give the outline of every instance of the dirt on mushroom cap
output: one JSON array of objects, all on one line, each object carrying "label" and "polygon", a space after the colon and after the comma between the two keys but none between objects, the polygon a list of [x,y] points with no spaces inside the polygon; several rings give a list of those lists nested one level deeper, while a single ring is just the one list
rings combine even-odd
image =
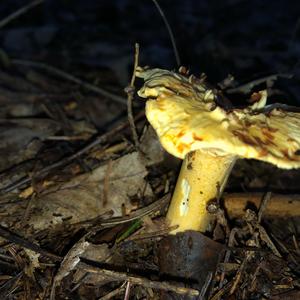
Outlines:
[{"label": "dirt on mushroom cap", "polygon": [[[157,69],[145,69],[139,68],[136,75],[144,79],[145,83],[138,93],[140,97],[148,98],[146,105],[146,115],[150,123],[156,131],[163,147],[171,154],[182,159],[191,151],[198,150],[207,151],[216,155],[236,155],[243,158],[256,159],[268,162],[285,169],[300,168],[300,113],[285,110],[281,108],[275,107],[266,113],[259,106],[250,106],[244,109],[234,109],[227,112],[216,104],[214,91],[208,88],[202,80],[165,70]],[[260,92],[261,99],[259,103],[264,103],[267,96],[266,90]]]}]

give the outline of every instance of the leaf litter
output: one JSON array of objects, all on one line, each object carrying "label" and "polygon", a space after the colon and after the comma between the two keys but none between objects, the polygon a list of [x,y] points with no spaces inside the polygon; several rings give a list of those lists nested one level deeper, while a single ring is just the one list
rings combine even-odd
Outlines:
[{"label": "leaf litter", "polygon": [[[84,42],[85,55],[93,57],[92,65],[95,66],[97,53],[105,67],[97,70],[96,78],[92,70],[88,72],[80,64],[74,73],[60,73],[49,64],[35,65],[29,61],[1,58],[0,87],[1,120],[0,171],[0,208],[1,219],[0,242],[0,299],[50,299],[76,298],[85,299],[123,299],[129,295],[134,299],[160,299],[161,291],[174,292],[179,296],[201,294],[201,287],[195,290],[191,284],[160,277],[157,259],[158,242],[171,230],[163,219],[175,182],[179,162],[169,157],[162,149],[152,129],[146,125],[146,120],[141,116],[134,122],[139,136],[139,151],[135,148],[126,117],[126,99],[121,91],[129,81],[127,69],[133,58],[133,47],[115,45],[113,41],[100,40],[97,45],[94,40]],[[265,164],[245,161],[237,164],[222,203],[215,212],[218,216],[213,238],[227,246],[224,256],[215,274],[208,277],[207,299],[295,299],[299,297],[299,231],[298,194],[299,171],[281,172]],[[244,74],[258,61],[264,66],[278,64],[286,67],[294,54],[278,56],[276,61],[265,59],[263,50],[251,56],[251,50],[242,51],[244,57],[238,56],[239,48],[231,49],[226,43],[231,25],[219,31],[223,39],[217,43],[213,39],[194,49],[202,58],[203,50],[214,54],[216,62],[234,51],[232,64],[240,67],[240,74]],[[58,28],[45,28],[32,37],[45,36],[34,45],[41,45],[54,38]],[[11,52],[13,48],[11,42],[22,28],[17,26],[16,30],[9,29],[5,32],[4,45]],[[249,92],[249,85],[239,85],[235,79],[228,88],[228,94]],[[267,202],[265,211],[259,208],[263,198],[262,193],[249,193],[269,190],[275,191]],[[28,47],[20,47],[35,56],[27,35],[22,34],[19,43]],[[152,48],[145,47],[140,54],[146,53],[148,63],[158,62],[152,56]],[[107,132],[114,132],[109,138],[101,139],[85,151],[79,152]],[[226,206],[227,198],[239,203],[234,210]],[[281,86],[272,83],[271,90],[282,95]],[[212,26],[207,14],[202,18],[204,26]],[[153,33],[143,32],[147,40],[153,41]],[[297,47],[296,32],[289,49]],[[244,24],[238,28],[243,34],[249,30]],[[290,93],[297,91],[297,86],[291,84]],[[135,104],[135,111],[142,111],[142,105]],[[228,66],[226,62],[220,73],[227,72]],[[91,63],[84,56],[83,60],[91,69]],[[59,164],[67,157],[72,157],[67,163]],[[199,4],[204,12],[208,4]],[[111,59],[102,58],[104,51]],[[46,169],[58,162],[58,167]],[[127,124],[115,131],[122,122]],[[29,27],[26,32],[35,32]],[[284,216],[280,207],[285,207]],[[240,194],[230,194],[236,190]],[[203,63],[212,74],[207,64]]]}]

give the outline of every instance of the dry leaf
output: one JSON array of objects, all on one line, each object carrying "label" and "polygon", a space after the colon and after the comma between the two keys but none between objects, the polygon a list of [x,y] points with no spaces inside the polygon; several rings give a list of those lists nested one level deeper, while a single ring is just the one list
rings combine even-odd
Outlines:
[{"label": "dry leaf", "polygon": [[148,173],[145,166],[146,162],[142,155],[136,152],[133,152],[113,161],[113,167],[110,173],[109,180],[109,185],[107,197],[107,205],[103,209],[103,187],[107,170],[107,164],[97,168],[90,173],[77,176],[68,182],[56,188],[52,187],[52,191],[48,190],[43,193],[35,200],[29,222],[35,229],[42,230],[62,223],[71,224],[95,218],[106,211],[112,210],[115,216],[122,216],[122,206],[125,206],[128,212],[133,209],[130,199],[145,190],[144,196],[152,196],[152,191],[149,185],[146,185],[145,177]]}]

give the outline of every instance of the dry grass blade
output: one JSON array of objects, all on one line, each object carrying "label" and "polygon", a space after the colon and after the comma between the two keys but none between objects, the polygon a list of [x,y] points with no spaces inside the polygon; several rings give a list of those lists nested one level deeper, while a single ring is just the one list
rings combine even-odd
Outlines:
[{"label": "dry grass blade", "polygon": [[133,212],[130,216],[126,217],[114,218],[107,220],[102,220],[100,226],[108,227],[133,221],[142,217],[156,212],[169,202],[170,198],[170,194],[167,194],[160,199],[154,202],[147,206],[137,210]]}]

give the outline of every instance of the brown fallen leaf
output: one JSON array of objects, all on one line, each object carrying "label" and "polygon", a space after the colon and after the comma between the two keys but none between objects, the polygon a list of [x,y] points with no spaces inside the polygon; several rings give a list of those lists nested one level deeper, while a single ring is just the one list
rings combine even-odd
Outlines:
[{"label": "brown fallen leaf", "polygon": [[113,166],[110,173],[109,180],[109,186],[107,196],[107,204],[104,209],[102,200],[104,183],[107,172],[107,164],[101,166],[93,170],[92,172],[77,176],[65,183],[59,186],[53,186],[40,194],[34,202],[29,222],[35,229],[40,230],[55,226],[63,223],[68,224],[72,224],[95,218],[107,211],[112,210],[115,217],[122,216],[122,206],[125,205],[127,212],[133,209],[130,199],[141,192],[145,186],[144,197],[152,197],[152,191],[150,187],[144,179],[148,172],[145,165],[145,160],[142,155],[137,152],[133,152],[113,161]]}]

